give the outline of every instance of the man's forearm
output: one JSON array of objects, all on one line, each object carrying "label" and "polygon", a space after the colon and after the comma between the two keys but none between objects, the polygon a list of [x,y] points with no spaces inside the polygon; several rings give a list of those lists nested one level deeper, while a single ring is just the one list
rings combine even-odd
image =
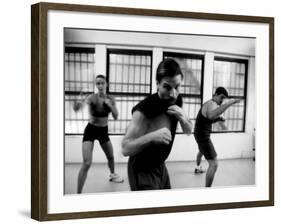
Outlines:
[{"label": "man's forearm", "polygon": [[108,107],[109,107],[111,112],[114,119],[117,120],[118,118],[118,111],[116,107],[112,105],[108,105]]},{"label": "man's forearm", "polygon": [[113,106],[111,109],[112,113],[114,119],[117,120],[118,118],[118,113],[117,109]]},{"label": "man's forearm", "polygon": [[147,134],[142,136],[138,138],[133,139],[129,138],[123,140],[122,144],[122,148],[123,148],[122,152],[124,156],[133,156],[139,153],[140,152],[152,142],[153,138],[151,133],[149,133]]},{"label": "man's forearm", "polygon": [[185,134],[190,135],[192,132],[192,128],[193,126],[191,121],[187,118],[183,116],[179,118],[179,121],[183,131]]},{"label": "man's forearm", "polygon": [[217,118],[223,113],[232,105],[233,105],[233,102],[227,102],[216,109],[210,112],[208,118],[212,120],[216,119]]}]

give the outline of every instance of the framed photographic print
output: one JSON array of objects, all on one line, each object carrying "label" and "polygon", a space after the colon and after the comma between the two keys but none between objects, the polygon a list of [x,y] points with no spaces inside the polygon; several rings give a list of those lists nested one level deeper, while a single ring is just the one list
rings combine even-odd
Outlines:
[{"label": "framed photographic print", "polygon": [[132,215],[267,206],[274,206],[274,18],[263,17],[140,9],[48,3],[32,4],[32,47],[31,51],[32,63],[31,69],[32,85],[32,200],[31,217],[39,221],[52,220]]}]

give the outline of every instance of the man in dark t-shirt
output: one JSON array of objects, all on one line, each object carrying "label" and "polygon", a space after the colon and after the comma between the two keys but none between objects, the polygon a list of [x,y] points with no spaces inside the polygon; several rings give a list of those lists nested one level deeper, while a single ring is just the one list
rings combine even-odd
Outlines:
[{"label": "man in dark t-shirt", "polygon": [[227,103],[222,104],[224,99],[228,97],[228,91],[223,87],[218,87],[215,92],[215,94],[212,99],[203,104],[201,108],[198,113],[195,124],[194,135],[196,141],[198,145],[199,151],[196,160],[197,166],[195,169],[195,173],[202,173],[203,171],[200,165],[203,154],[208,162],[209,166],[207,170],[205,184],[206,187],[211,187],[218,165],[217,158],[217,154],[210,138],[211,133],[212,129],[212,124],[218,121],[225,121],[220,115],[224,113],[230,106],[240,101],[240,99],[229,99]]},{"label": "man in dark t-shirt", "polygon": [[164,59],[158,66],[156,75],[157,87],[158,92],[148,97],[135,106],[132,111],[132,120],[128,127],[127,131],[122,142],[122,152],[124,156],[129,156],[128,167],[128,176],[131,190],[142,190],[165,189],[170,189],[171,187],[168,172],[165,165],[165,161],[170,153],[175,135],[177,124],[179,122],[185,134],[191,134],[192,124],[187,118],[182,108],[182,99],[179,93],[179,88],[183,78],[183,75],[177,62],[172,59]]}]

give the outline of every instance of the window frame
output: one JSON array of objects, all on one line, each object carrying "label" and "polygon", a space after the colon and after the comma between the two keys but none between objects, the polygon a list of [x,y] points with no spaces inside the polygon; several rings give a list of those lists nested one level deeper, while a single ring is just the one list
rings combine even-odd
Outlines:
[{"label": "window frame", "polygon": [[[201,79],[200,94],[201,104],[202,106],[203,96],[204,78],[204,69],[205,59],[203,54],[199,54],[183,53],[167,51],[163,51],[163,58],[164,60],[166,56],[171,57],[182,57],[184,56],[185,58],[188,57],[188,59],[200,59],[202,60],[201,71]],[[185,96],[197,97],[200,95],[195,94],[191,94],[181,93],[181,97],[182,96],[186,97]]]},{"label": "window frame", "polygon": [[[222,130],[218,131],[214,131],[212,128],[212,133],[245,133],[246,125],[246,116],[247,104],[248,78],[248,72],[249,60],[247,59],[237,58],[222,56],[214,56],[214,59],[213,64],[216,61],[235,62],[243,64],[245,64],[245,72],[244,89],[243,93],[244,93],[243,97],[239,96],[237,96],[229,95],[229,98],[241,99],[244,100],[243,122],[242,130],[236,130],[224,131]],[[212,89],[214,89],[214,83],[212,83]],[[214,72],[213,75],[214,77]]]},{"label": "window frame", "polygon": [[[147,95],[145,96],[151,95],[152,91],[152,79],[153,73],[152,75],[153,57],[153,51],[147,50],[140,50],[120,48],[107,48],[106,57],[106,74],[107,88],[106,92],[110,95],[123,95],[132,96]],[[146,55],[151,57],[150,62],[150,71],[151,71],[149,79],[150,79],[149,84],[150,84],[149,93],[143,93],[123,92],[115,92],[110,91],[110,85],[109,81],[110,75],[110,55],[111,53],[115,54],[128,55],[133,55],[137,54],[142,55]]]},{"label": "window frame", "polygon": [[[95,47],[84,47],[78,46],[80,47],[74,46],[65,46],[64,49],[64,63],[66,62],[65,58],[65,54],[68,53],[91,53],[95,55],[96,51]],[[64,82],[63,86],[64,92],[63,97],[64,95],[64,100],[66,103],[66,96],[79,96],[80,92],[78,91],[65,91],[65,80],[66,76],[65,71],[65,65],[63,70],[64,78]],[[66,119],[65,102],[64,105],[64,134],[67,136],[83,135],[83,130],[81,133],[77,132],[67,133],[65,129],[66,123],[68,120]],[[92,93],[93,92],[85,92],[85,96],[87,93],[88,95]],[[70,121],[74,122],[77,120],[72,120]],[[95,64],[95,61],[93,61],[93,64]],[[87,119],[85,119],[87,121],[89,120]],[[84,119],[82,119],[83,122],[84,120]]]},{"label": "window frame", "polygon": [[[124,96],[135,97],[142,96],[145,98],[148,96],[152,94],[152,87],[153,67],[153,50],[134,49],[122,48],[107,48],[106,51],[106,75],[107,87],[106,91],[107,93],[115,98],[116,96],[120,97]],[[110,84],[109,80],[110,78],[110,54],[114,53],[112,54],[127,55],[144,55],[150,56],[150,65],[149,86],[149,93],[131,92],[126,92],[110,91]],[[125,131],[124,132],[112,133],[108,133],[113,136],[117,136],[124,135]],[[130,113],[132,108],[131,107],[129,111]]]},{"label": "window frame", "polygon": [[[170,50],[166,50],[168,51],[163,50],[163,59],[165,59],[165,57],[175,57],[193,59],[199,59],[202,61],[201,68],[201,78],[200,95],[198,94],[196,94],[181,93],[179,94],[183,97],[182,98],[188,97],[193,98],[199,97],[201,102],[200,103],[200,108],[201,108],[203,104],[204,88],[204,77],[205,73],[204,69],[205,67],[205,55],[203,54],[199,54],[180,52],[173,52]],[[180,132],[177,131],[176,134],[184,134],[182,131]],[[197,114],[196,114],[194,123],[196,120],[196,118]],[[192,134],[194,131],[193,129]],[[183,103],[184,105],[184,102]]]}]

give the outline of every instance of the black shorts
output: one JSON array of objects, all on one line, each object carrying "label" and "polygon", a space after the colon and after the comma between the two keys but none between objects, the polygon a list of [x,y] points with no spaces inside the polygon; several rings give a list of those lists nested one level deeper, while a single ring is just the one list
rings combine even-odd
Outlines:
[{"label": "black shorts", "polygon": [[103,144],[109,141],[108,131],[108,127],[107,126],[103,127],[94,126],[93,124],[89,123],[88,123],[84,131],[83,138],[83,142],[88,141],[94,142],[92,141],[97,140],[101,143],[99,144]]},{"label": "black shorts", "polygon": [[168,171],[165,165],[165,163],[163,163],[156,167],[150,168],[141,169],[136,167],[134,162],[134,158],[130,157],[128,164],[128,176],[130,187],[132,191],[144,190],[171,189],[171,186]]},{"label": "black shorts", "polygon": [[199,151],[202,153],[207,160],[214,160],[217,156],[217,154],[213,145],[212,141],[209,139],[207,140],[201,141],[197,141],[198,147],[199,147]]}]

